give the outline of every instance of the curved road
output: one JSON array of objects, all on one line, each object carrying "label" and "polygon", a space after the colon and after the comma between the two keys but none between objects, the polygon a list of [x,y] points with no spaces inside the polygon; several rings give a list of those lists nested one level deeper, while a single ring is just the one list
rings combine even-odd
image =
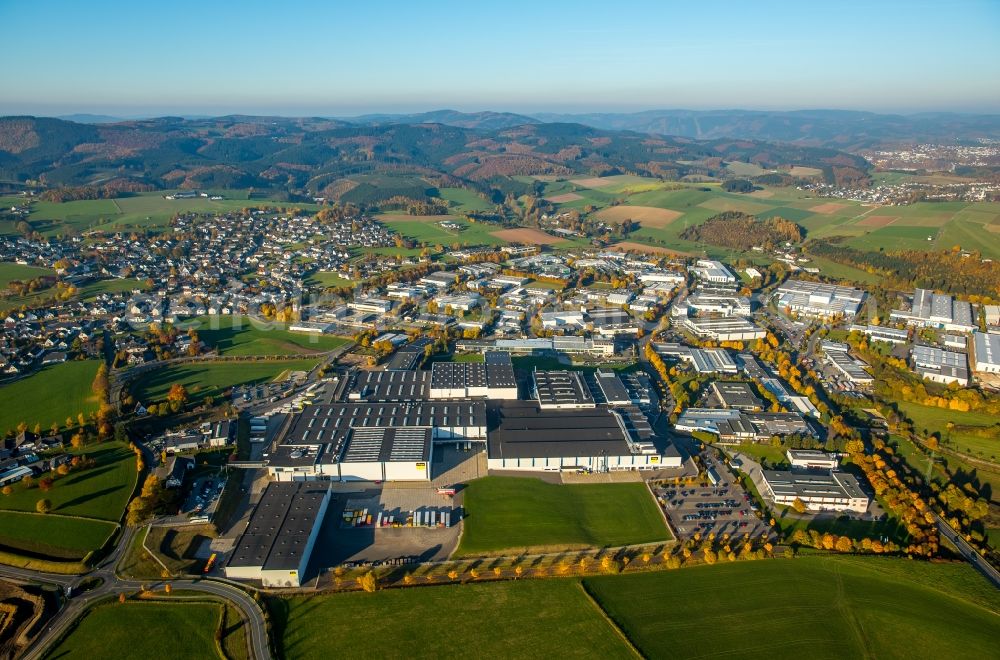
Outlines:
[{"label": "curved road", "polygon": [[[0,566],[0,576],[20,582],[49,584],[64,587],[75,587],[84,579],[99,578],[103,580],[100,586],[69,599],[64,607],[55,613],[44,632],[40,634],[24,652],[23,659],[32,660],[40,658],[93,603],[103,598],[121,593],[138,592],[147,582],[118,578],[116,567],[130,545],[136,530],[127,527],[113,553],[103,562],[85,575],[60,575],[4,566]],[[204,593],[229,602],[240,610],[246,625],[247,640],[251,660],[271,660],[270,651],[264,614],[260,606],[246,591],[226,582],[207,578],[203,579],[179,579],[163,580],[152,584],[153,588],[169,583],[173,588]]]}]

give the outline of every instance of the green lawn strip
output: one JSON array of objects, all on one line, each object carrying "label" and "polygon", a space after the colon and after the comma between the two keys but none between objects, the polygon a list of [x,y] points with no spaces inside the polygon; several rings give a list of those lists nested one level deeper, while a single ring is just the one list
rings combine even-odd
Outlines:
[{"label": "green lawn strip", "polygon": [[[214,635],[219,626],[223,608],[222,603],[204,602],[129,601],[123,604],[117,602],[99,605],[88,611],[48,653],[46,658],[77,658],[86,659],[107,657],[109,649],[114,649],[119,656],[135,658],[154,657],[166,654],[176,658],[218,658],[218,647]],[[153,631],[169,631],[167,638]]]},{"label": "green lawn strip", "polygon": [[[963,431],[960,427],[996,427],[998,421],[996,417],[988,414],[972,412],[962,412],[906,402],[897,402],[900,412],[913,422],[914,429],[918,432],[938,433],[944,446],[951,449],[977,457],[995,460],[1000,453],[1000,437],[982,437],[973,433]],[[949,421],[959,427],[951,430],[947,429]]]},{"label": "green lawn strip", "polygon": [[0,386],[0,433],[14,428],[23,421],[31,428],[37,423],[47,430],[54,422],[63,426],[67,417],[75,419],[79,413],[89,414],[98,410],[98,401],[91,388],[99,364],[98,360],[83,360],[50,365],[31,375]]},{"label": "green lawn strip", "polygon": [[636,483],[556,485],[533,478],[499,477],[491,476],[471,482],[464,492],[464,505],[467,513],[458,555],[488,554],[513,549],[568,547],[611,547],[669,540],[670,536],[655,502],[644,484]]},{"label": "green lawn strip", "polygon": [[427,658],[468,657],[504,658],[581,657],[618,658],[632,657],[627,646],[586,598],[575,579],[547,579],[387,590],[369,594],[364,592],[270,600],[275,630],[284,657],[307,660],[331,657]]},{"label": "green lawn strip", "polygon": [[23,481],[13,484],[13,493],[7,496],[0,496],[0,510],[35,512],[36,502],[43,498],[52,501],[54,513],[115,522],[119,521],[135,486],[137,476],[135,457],[132,451],[123,443],[107,442],[81,451],[97,461],[97,466],[81,471],[74,471],[64,476],[57,476],[51,489],[45,493],[37,487],[27,488]]},{"label": "green lawn strip", "polygon": [[714,657],[835,658],[852,657],[911,658],[918,648],[920,657],[984,657],[995,653],[995,641],[1000,632],[1000,602],[989,584],[965,564],[945,565],[921,564],[900,559],[811,556],[796,559],[700,566],[678,571],[586,578],[585,587],[646,657]]},{"label": "green lawn strip", "polygon": [[54,271],[47,268],[29,266],[11,262],[0,262],[0,291],[4,290],[13,281],[24,281],[47,275],[55,275]]},{"label": "green lawn strip", "polygon": [[277,360],[238,362],[202,362],[164,367],[142,376],[135,384],[133,390],[138,400],[148,404],[164,401],[173,383],[180,383],[186,387],[191,401],[199,401],[209,396],[219,399],[225,391],[237,385],[268,383],[286,371],[309,371],[317,365],[317,358],[296,360]]},{"label": "green lawn strip", "polygon": [[0,511],[0,544],[6,551],[26,557],[59,561],[80,561],[89,553],[101,548],[117,527],[115,523],[89,519],[9,511]]},{"label": "green lawn strip", "polygon": [[255,356],[310,354],[330,351],[350,342],[349,338],[311,333],[293,332],[287,329],[287,324],[275,322],[262,322],[242,316],[218,315],[197,317],[184,322],[184,328],[193,327],[198,333],[199,339],[211,348],[217,349],[222,355]]}]

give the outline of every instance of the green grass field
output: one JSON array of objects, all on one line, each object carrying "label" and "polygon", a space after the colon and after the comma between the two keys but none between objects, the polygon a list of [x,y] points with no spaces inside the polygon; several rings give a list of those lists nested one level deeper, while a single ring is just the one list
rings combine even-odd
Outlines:
[{"label": "green grass field", "polygon": [[533,478],[487,477],[470,482],[464,492],[466,514],[462,538],[457,553],[461,555],[476,555],[521,548],[568,546],[602,547],[662,541],[671,538],[655,503],[644,484],[636,483],[555,485]]},{"label": "green grass field", "polygon": [[925,657],[976,658],[996,655],[996,640],[1000,634],[1000,595],[967,564],[935,565],[896,559],[812,556],[795,559],[703,566],[666,573],[587,578],[584,585],[646,657],[844,658],[849,657],[901,658]]},{"label": "green grass field", "polygon": [[232,316],[222,315],[198,317],[185,322],[185,327],[191,326],[197,329],[200,340],[212,348],[218,349],[221,355],[234,355],[257,356],[309,354],[330,351],[352,341],[343,337],[293,332],[287,331],[287,324],[256,321],[244,316]]},{"label": "green grass field", "polygon": [[317,359],[301,359],[252,362],[217,362],[192,364],[165,367],[144,375],[132,388],[137,400],[146,403],[153,403],[163,401],[173,383],[181,383],[188,391],[190,401],[199,401],[211,395],[218,401],[224,391],[236,385],[255,384],[269,382],[286,371],[309,371],[317,365]]},{"label": "green grass field", "polygon": [[456,211],[460,213],[479,212],[487,212],[493,210],[495,206],[480,196],[474,191],[462,188],[440,188],[439,193],[441,198],[448,201]]},{"label": "green grass field", "polygon": [[11,262],[0,262],[0,291],[7,288],[11,281],[22,281],[46,275],[55,275],[51,269],[24,265]]},{"label": "green grass field", "polygon": [[[116,529],[115,523],[105,521],[28,513],[0,511],[0,547],[16,554],[38,558],[67,561],[77,561],[82,559],[90,552],[102,547],[108,538]],[[39,500],[44,495],[36,490],[36,496]],[[4,500],[0,499],[0,505],[4,504]]]},{"label": "green grass field", "polygon": [[915,403],[897,402],[901,413],[912,421],[917,432],[938,433],[944,446],[973,456],[994,460],[1000,455],[1000,439],[980,436],[959,430],[948,430],[947,426],[948,422],[963,426],[994,427],[999,421],[994,415],[972,412],[961,412],[920,405]]},{"label": "green grass field", "polygon": [[169,191],[159,191],[114,199],[84,200],[59,203],[39,201],[33,203],[29,220],[37,231],[50,236],[74,230],[80,232],[97,229],[110,231],[132,228],[144,229],[165,227],[175,214],[185,212],[196,212],[200,213],[233,211],[249,207],[269,206],[302,208],[307,211],[315,211],[319,208],[314,204],[289,203],[255,199],[251,201],[246,200],[246,191],[222,191],[226,199],[213,201],[206,198],[167,200],[162,197]]},{"label": "green grass field", "polygon": [[0,509],[34,512],[37,499],[46,498],[53,502],[53,513],[114,521],[119,520],[133,490],[137,475],[135,457],[132,451],[122,443],[106,442],[81,451],[94,459],[98,464],[93,468],[59,477],[50,491],[45,494],[37,488],[25,488],[23,481],[13,485],[14,492],[7,496],[0,496]]},{"label": "green grass field", "polygon": [[204,602],[192,603],[177,603],[129,601],[124,604],[117,603],[101,605],[87,612],[63,639],[46,654],[46,658],[78,658],[82,660],[108,656],[108,649],[114,649],[118,657],[145,658],[166,654],[178,658],[219,658],[218,645],[214,638],[222,613],[222,605]]},{"label": "green grass field", "polygon": [[[1000,632],[1000,593],[965,563],[933,564],[900,559],[815,555],[789,560],[729,563],[670,571],[584,578],[556,578],[387,590],[372,594],[358,593],[271,599],[270,604],[282,655],[289,658],[352,657],[446,657],[466,654],[471,647],[482,657],[634,657],[611,623],[618,627],[646,658],[855,658],[979,658],[995,656],[995,641]],[[442,612],[447,612],[448,626],[441,628]]]},{"label": "green grass field", "polygon": [[271,600],[275,624],[283,657],[308,660],[332,657],[425,658],[469,657],[502,658],[586,657],[613,658],[632,657],[627,646],[589,601],[577,581],[562,579],[433,587]]},{"label": "green grass field", "polygon": [[0,430],[6,431],[25,421],[31,429],[37,423],[47,430],[54,422],[62,426],[68,416],[75,419],[80,412],[88,415],[98,409],[98,400],[90,388],[98,367],[98,360],[68,362],[46,366],[36,373],[0,387]]},{"label": "green grass field", "polygon": [[[388,227],[405,237],[421,243],[443,246],[450,249],[455,243],[461,246],[484,245],[504,245],[506,241],[490,234],[500,228],[492,224],[471,222],[456,216],[412,216],[397,214],[383,214],[376,217]],[[463,227],[459,230],[447,229],[439,224],[444,221]]]}]

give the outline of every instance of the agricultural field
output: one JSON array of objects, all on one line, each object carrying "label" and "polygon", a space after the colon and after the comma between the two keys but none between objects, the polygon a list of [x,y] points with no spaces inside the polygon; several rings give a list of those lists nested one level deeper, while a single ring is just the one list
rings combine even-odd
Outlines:
[{"label": "agricultural field", "polygon": [[211,395],[217,402],[225,391],[237,385],[256,384],[269,382],[289,371],[309,371],[317,365],[318,359],[276,360],[249,362],[216,362],[189,364],[164,367],[144,375],[133,387],[133,394],[137,400],[146,404],[163,401],[173,383],[181,383],[187,389],[190,401],[200,401]]},{"label": "agricultural field", "polygon": [[[996,416],[981,413],[954,411],[905,402],[897,402],[900,412],[911,420],[917,432],[938,433],[943,446],[977,457],[995,460],[1000,453],[1000,430]],[[991,426],[995,437],[984,437],[971,427],[980,427],[985,431]],[[961,428],[948,430],[948,422],[960,427],[969,427],[967,432]]]},{"label": "agricultural field", "polygon": [[98,400],[90,388],[99,365],[98,360],[68,361],[46,366],[36,373],[0,386],[0,430],[5,432],[24,422],[31,428],[39,423],[46,430],[55,422],[62,427],[67,417],[76,418],[79,413],[89,414],[98,410]]},{"label": "agricultural field", "polygon": [[207,198],[168,200],[162,197],[170,191],[158,191],[113,199],[83,200],[58,203],[41,201],[33,202],[29,219],[34,229],[47,236],[93,230],[113,231],[129,228],[148,229],[165,227],[176,213],[192,212],[205,213],[235,211],[251,206],[297,207],[307,211],[316,211],[319,206],[312,204],[282,202],[256,199],[248,201],[245,191],[221,191],[226,199],[213,201]]},{"label": "agricultural field", "polygon": [[4,290],[13,281],[24,281],[43,276],[56,274],[51,269],[25,265],[9,262],[0,262],[0,291]]},{"label": "agricultural field", "polygon": [[441,199],[447,200],[457,213],[487,212],[492,210],[496,207],[474,191],[462,188],[440,188],[438,192]]},{"label": "agricultural field", "polygon": [[13,494],[0,497],[0,510],[34,512],[37,499],[48,498],[53,504],[52,514],[56,514],[111,521],[119,520],[132,493],[137,477],[135,455],[124,443],[106,442],[80,451],[98,462],[93,468],[58,477],[49,491],[45,494],[37,488],[27,488],[22,481],[13,485]]},{"label": "agricultural field", "polygon": [[[449,247],[455,244],[464,245],[500,245],[505,242],[490,233],[496,229],[495,225],[471,222],[457,216],[448,215],[418,216],[403,214],[383,214],[375,217],[381,222],[401,235],[418,242]],[[447,229],[440,224],[446,222],[461,226],[459,230]]]},{"label": "agricultural field", "polygon": [[547,547],[598,547],[657,542],[669,539],[670,535],[657,506],[644,484],[636,483],[554,485],[534,478],[496,477],[491,476],[470,482],[464,492],[466,516],[462,538],[457,554],[467,556],[494,553],[507,550]]},{"label": "agricultural field", "polygon": [[185,327],[196,328],[200,340],[210,348],[217,349],[221,355],[252,356],[291,355],[306,355],[331,351],[350,342],[350,339],[331,335],[321,335],[288,331],[286,324],[274,322],[264,322],[253,320],[248,317],[235,315],[200,316],[185,322]]},{"label": "agricultural field", "polygon": [[562,245],[570,243],[567,239],[557,237],[540,230],[531,228],[518,228],[516,229],[507,229],[491,232],[491,236],[499,239],[502,244],[513,243],[517,243],[543,245]]},{"label": "agricultural field", "polygon": [[[596,216],[611,221],[620,221],[618,208],[642,207],[667,211],[670,219],[636,218],[641,228],[629,236],[630,241],[684,252],[707,253],[712,257],[727,258],[736,254],[713,246],[696,244],[680,239],[679,234],[688,226],[699,224],[710,217],[724,211],[740,211],[764,218],[779,216],[802,225],[813,238],[846,236],[850,245],[865,249],[949,249],[953,246],[982,251],[986,256],[1000,258],[1000,243],[995,232],[1000,230],[1000,203],[919,203],[907,206],[877,207],[848,200],[815,198],[809,192],[787,187],[768,187],[750,194],[726,193],[715,183],[678,184],[637,177],[606,177],[586,179],[545,181],[543,196],[550,199],[573,192],[581,198],[558,204],[559,209],[597,207]],[[834,277],[858,275],[826,263],[820,266],[840,271]],[[812,170],[795,172],[800,176],[812,176]],[[621,206],[611,206],[614,200]]]},{"label": "agricultural field", "polygon": [[59,516],[51,514],[24,513],[0,510],[0,549],[22,556],[59,561],[80,561],[89,553],[101,547],[116,529],[116,524],[106,521]]},{"label": "agricultural field", "polygon": [[[46,655],[50,658],[74,658],[87,659],[107,656],[109,649],[115,649],[129,657],[161,657],[168,647],[170,657],[187,658],[219,658],[219,647],[215,639],[215,633],[219,626],[223,611],[222,604],[211,602],[184,603],[180,602],[151,602],[129,601],[121,605],[116,602],[97,606],[90,610],[71,628],[69,633]],[[167,638],[152,631],[174,631]]]},{"label": "agricultural field", "polygon": [[[571,657],[634,658],[626,644],[591,603],[577,581],[565,579],[549,579],[388,590],[372,594],[352,593],[270,600],[270,604],[282,657],[306,660],[335,657],[425,658],[466,657],[473,648],[475,656],[513,658]],[[363,633],[357,622],[364,622]]]},{"label": "agricultural field", "polygon": [[775,560],[696,567],[679,571],[587,578],[583,585],[645,657],[703,657],[842,658],[849,657],[910,658],[918,648],[920,657],[976,658],[994,655],[1000,628],[1000,595],[985,579],[964,563],[941,565],[886,558],[810,556],[789,560]]}]

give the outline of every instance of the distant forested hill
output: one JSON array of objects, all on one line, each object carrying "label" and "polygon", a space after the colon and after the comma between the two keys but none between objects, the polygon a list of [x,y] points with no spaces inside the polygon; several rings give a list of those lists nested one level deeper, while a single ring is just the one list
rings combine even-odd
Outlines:
[{"label": "distant forested hill", "polygon": [[821,168],[828,178],[864,179],[869,165],[863,158],[832,149],[732,139],[698,140],[594,128],[575,123],[529,123],[509,125],[520,117],[497,112],[471,115],[446,111],[416,117],[410,124],[384,118],[361,124],[332,119],[234,116],[200,119],[171,117],[111,123],[78,123],[51,118],[0,117],[0,179],[9,182],[39,181],[47,187],[114,186],[118,189],[247,188],[278,189],[301,195],[337,197],[351,188],[344,178],[367,175],[412,177],[406,188],[437,185],[479,187],[520,175],[598,175],[629,173],[675,180],[690,175],[728,176],[722,163],[739,160],[771,169],[797,165]]}]

